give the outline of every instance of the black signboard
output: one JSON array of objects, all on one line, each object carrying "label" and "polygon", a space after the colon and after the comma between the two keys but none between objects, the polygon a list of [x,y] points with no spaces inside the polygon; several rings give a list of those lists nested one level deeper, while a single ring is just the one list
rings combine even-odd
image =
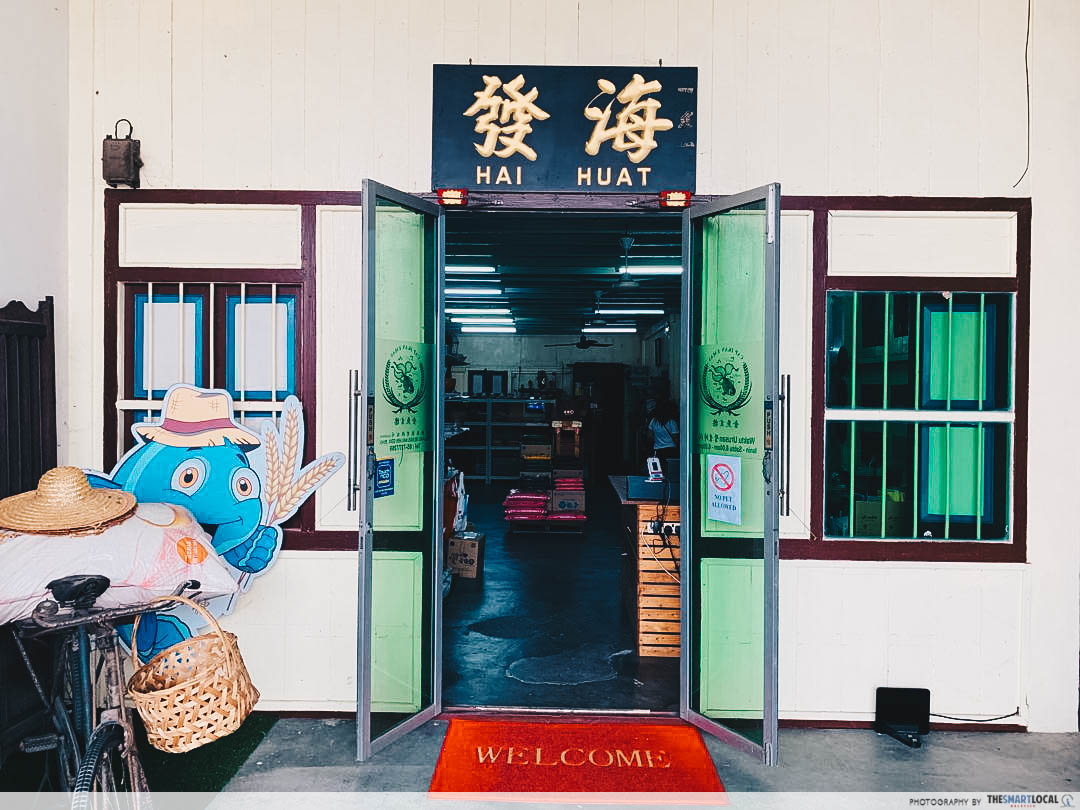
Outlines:
[{"label": "black signboard", "polygon": [[696,161],[697,67],[610,67],[434,65],[433,84],[432,188],[462,188],[497,191],[562,191],[644,193],[666,190],[695,191]]}]

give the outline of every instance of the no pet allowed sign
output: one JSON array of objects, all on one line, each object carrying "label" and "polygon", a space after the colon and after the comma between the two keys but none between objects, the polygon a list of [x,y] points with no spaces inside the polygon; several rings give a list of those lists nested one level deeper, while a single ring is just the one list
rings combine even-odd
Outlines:
[{"label": "no pet allowed sign", "polygon": [[706,456],[707,464],[707,517],[712,520],[741,526],[741,457],[735,456],[710,454]]}]

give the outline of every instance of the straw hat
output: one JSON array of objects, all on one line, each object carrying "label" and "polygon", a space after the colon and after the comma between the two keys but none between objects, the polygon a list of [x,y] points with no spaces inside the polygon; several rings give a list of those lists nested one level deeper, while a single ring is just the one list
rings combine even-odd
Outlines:
[{"label": "straw hat", "polygon": [[68,466],[50,469],[40,479],[37,489],[0,500],[0,527],[25,533],[38,534],[72,534],[99,530],[132,514],[136,504],[133,493],[120,490],[92,488],[82,470]]},{"label": "straw hat", "polygon": [[147,440],[170,446],[189,448],[222,445],[227,439],[235,444],[252,448],[259,446],[260,441],[258,437],[232,420],[232,400],[228,393],[218,390],[210,391],[180,384],[170,388],[166,395],[162,410],[163,418],[161,422],[137,424],[134,431]]}]

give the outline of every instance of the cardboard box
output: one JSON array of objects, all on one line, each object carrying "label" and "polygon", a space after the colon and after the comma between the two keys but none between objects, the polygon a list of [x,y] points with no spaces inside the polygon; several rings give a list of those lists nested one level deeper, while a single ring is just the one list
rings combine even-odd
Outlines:
[{"label": "cardboard box", "polygon": [[552,449],[550,444],[521,444],[521,456],[524,458],[535,458],[550,459]]},{"label": "cardboard box", "polygon": [[555,469],[553,472],[554,478],[570,478],[583,479],[584,474],[582,469]]},{"label": "cardboard box", "polygon": [[552,492],[551,501],[551,511],[556,512],[585,512],[585,490],[556,490]]},{"label": "cardboard box", "polygon": [[485,535],[481,533],[467,532],[460,535],[455,535],[449,539],[447,546],[446,562],[452,573],[470,579],[475,579],[483,570],[483,559]]},{"label": "cardboard box", "polygon": [[[855,500],[855,513],[854,536],[859,537],[881,537],[882,503],[880,497],[869,500]],[[912,529],[911,516],[904,503],[886,499],[885,520],[885,537],[911,537]]]}]

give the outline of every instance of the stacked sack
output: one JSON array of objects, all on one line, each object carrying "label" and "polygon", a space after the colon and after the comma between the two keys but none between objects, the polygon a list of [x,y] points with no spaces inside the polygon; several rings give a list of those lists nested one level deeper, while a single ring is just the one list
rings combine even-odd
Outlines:
[{"label": "stacked sack", "polygon": [[514,522],[532,522],[545,520],[548,516],[550,499],[546,493],[540,492],[528,492],[516,489],[512,489],[504,501],[504,520]]},{"label": "stacked sack", "polygon": [[584,484],[579,471],[566,471],[561,474],[556,472],[554,479],[550,510],[547,520],[554,523],[578,523],[586,520]]}]

